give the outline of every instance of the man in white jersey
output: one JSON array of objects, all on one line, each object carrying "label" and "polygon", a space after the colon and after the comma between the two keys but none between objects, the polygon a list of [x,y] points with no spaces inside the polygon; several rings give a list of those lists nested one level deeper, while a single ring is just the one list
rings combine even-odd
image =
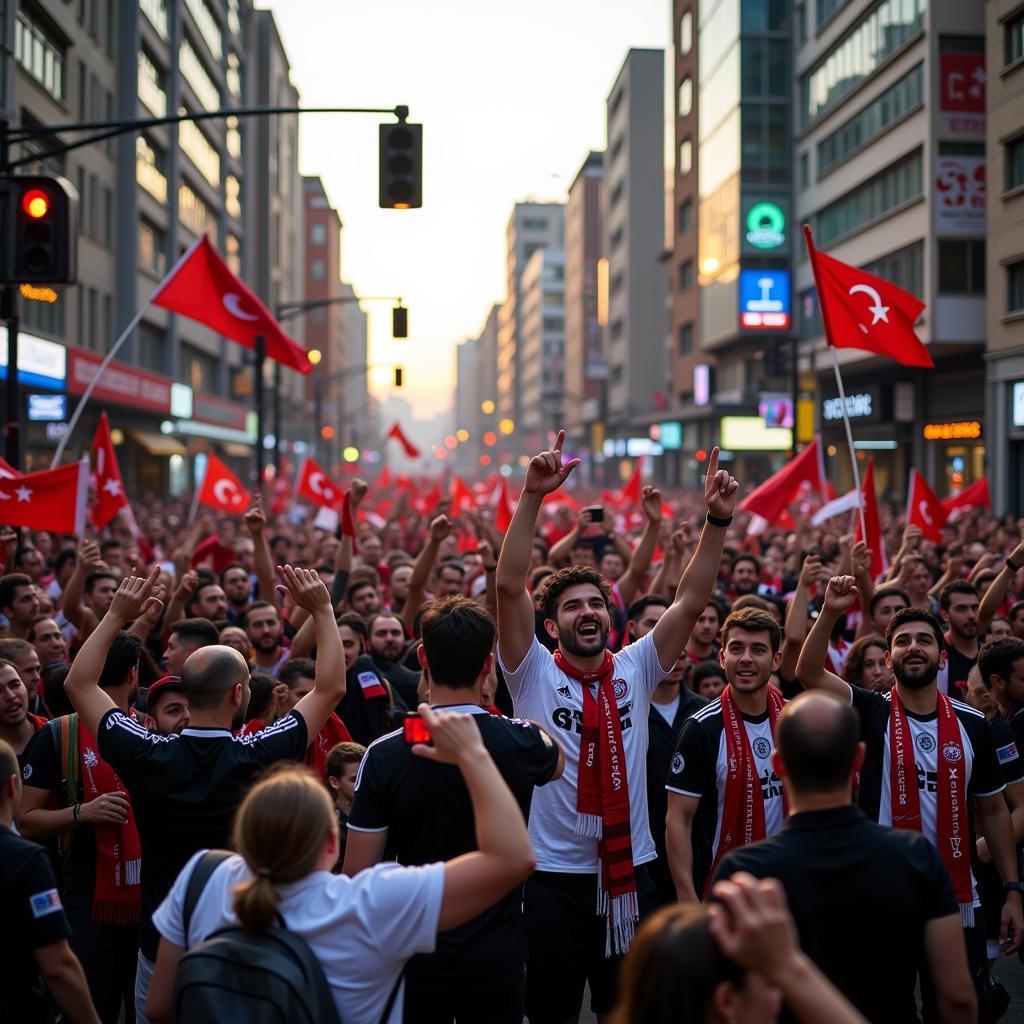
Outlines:
[{"label": "man in white jersey", "polygon": [[648,823],[645,765],[649,707],[653,690],[675,664],[712,592],[736,498],[737,482],[718,467],[718,449],[712,453],[706,479],[707,520],[696,552],[679,584],[674,601],[650,633],[613,656],[606,647],[611,621],[611,596],[606,580],[592,567],[572,566],[548,576],[539,595],[547,632],[559,645],[553,657],[535,638],[534,604],[526,586],[538,513],[544,497],[562,485],[579,460],[562,461],[563,431],[552,449],[531,459],[520,500],[503,544],[497,572],[499,662],[519,716],[534,720],[557,737],[566,754],[563,778],[535,792],[529,825],[539,870],[528,882],[524,901],[529,951],[526,1004],[530,1024],[565,1024],[578,1018],[584,985],[589,981],[594,1012],[605,1022],[615,1005],[618,958],[626,952],[639,916],[658,905],[654,887],[642,866],[657,856]]},{"label": "man in white jersey", "polygon": [[[928,612],[911,608],[899,610],[886,628],[886,661],[897,679],[891,692],[882,694],[853,687],[824,667],[829,634],[839,618],[859,597],[853,576],[838,576],[829,581],[821,611],[804,644],[797,667],[798,678],[808,690],[821,689],[851,703],[861,720],[861,737],[867,747],[858,785],[858,801],[866,814],[881,824],[917,831],[937,847],[956,890],[967,943],[969,965],[981,998],[988,984],[985,938],[976,883],[975,815],[1006,892],[1000,931],[1003,952],[1013,952],[1020,946],[1024,928],[1015,844],[1010,816],[1002,793],[1005,787],[995,745],[983,714],[938,690],[937,677],[947,658],[941,624]],[[923,987],[925,1021],[936,1019],[928,985]]]}]

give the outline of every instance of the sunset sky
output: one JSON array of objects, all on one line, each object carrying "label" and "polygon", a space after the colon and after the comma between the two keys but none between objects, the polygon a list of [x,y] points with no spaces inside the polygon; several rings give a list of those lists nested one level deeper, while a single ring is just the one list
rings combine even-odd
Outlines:
[{"label": "sunset sky", "polygon": [[[362,295],[401,294],[410,310],[410,339],[393,342],[387,305],[370,304],[371,362],[405,364],[407,384],[404,394],[421,417],[432,416],[452,404],[455,345],[477,334],[491,304],[504,295],[504,229],[513,204],[522,200],[562,200],[587,151],[604,147],[604,101],[629,47],[667,47],[671,36],[669,0],[517,0],[516,4],[481,0],[371,0],[281,0],[260,5],[272,7],[291,62],[293,80],[305,105],[410,107],[410,121],[424,124],[424,207],[418,211],[379,210],[376,115],[306,115],[301,123],[300,171],[320,175],[343,221],[342,273]],[[370,377],[378,397],[385,394],[390,375],[385,370]]]}]

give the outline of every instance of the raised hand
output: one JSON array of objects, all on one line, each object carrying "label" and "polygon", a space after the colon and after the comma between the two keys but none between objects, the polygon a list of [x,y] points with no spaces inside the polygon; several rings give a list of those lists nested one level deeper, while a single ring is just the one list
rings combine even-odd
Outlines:
[{"label": "raised hand", "polygon": [[115,619],[124,622],[132,621],[139,617],[151,596],[160,574],[160,567],[155,565],[147,577],[129,576],[122,580],[114,596],[108,613]]},{"label": "raised hand", "polygon": [[662,497],[659,489],[650,485],[645,485],[641,491],[641,502],[642,510],[648,521],[655,523],[660,523],[662,518]]},{"label": "raised hand", "polygon": [[830,612],[837,616],[847,611],[857,600],[859,596],[859,591],[853,576],[834,576],[828,582],[824,599],[823,610]]},{"label": "raised hand", "polygon": [[802,566],[799,578],[799,585],[808,590],[812,590],[815,585],[822,579],[824,573],[824,569],[821,563],[820,556],[811,554],[806,557]]},{"label": "raised hand", "polygon": [[436,712],[423,702],[417,710],[429,729],[433,745],[415,744],[411,749],[415,755],[441,763],[456,764],[487,755],[478,727],[470,714],[454,712]]},{"label": "raised hand", "polygon": [[175,596],[181,601],[187,601],[195,592],[198,586],[199,580],[198,573],[194,570],[189,570],[182,575],[177,584],[175,590]]},{"label": "raised hand", "polygon": [[289,565],[277,566],[277,572],[284,582],[276,587],[280,593],[290,595],[295,604],[312,613],[325,608],[330,610],[331,606],[330,594],[316,571],[303,568],[294,568]]},{"label": "raised hand", "polygon": [[266,516],[258,496],[254,500],[253,506],[246,512],[244,518],[247,529],[254,538],[261,534],[265,528],[266,520]]},{"label": "raised hand", "polygon": [[853,568],[855,575],[862,574],[867,575],[870,571],[873,555],[865,541],[860,541],[854,544],[851,554]]},{"label": "raised hand", "polygon": [[573,459],[563,465],[562,448],[565,438],[565,430],[559,430],[552,450],[542,452],[531,459],[528,467],[524,488],[524,492],[544,495],[554,492],[565,482],[571,472],[579,463],[580,459]]},{"label": "raised hand", "polygon": [[717,469],[720,449],[716,446],[711,453],[705,483],[705,499],[708,511],[713,516],[724,518],[732,516],[735,506],[739,483],[726,471]]},{"label": "raised hand", "polygon": [[78,550],[77,555],[78,564],[86,571],[96,568],[101,563],[101,556],[99,544],[94,541],[83,541]]},{"label": "raised hand", "polygon": [[152,594],[146,600],[138,617],[146,623],[147,633],[155,629],[159,622],[164,609],[164,595],[165,589],[162,584],[157,584],[153,589]]},{"label": "raised hand", "polygon": [[453,525],[447,515],[440,515],[430,522],[430,537],[431,541],[438,544],[445,540],[452,533]]},{"label": "raised hand", "polygon": [[691,537],[691,528],[689,522],[683,522],[680,527],[671,534],[668,544],[668,548],[676,557],[681,558],[684,556]]},{"label": "raised hand", "polygon": [[352,481],[348,492],[351,506],[354,511],[365,497],[368,491],[368,485],[366,481],[360,478],[357,478]]}]

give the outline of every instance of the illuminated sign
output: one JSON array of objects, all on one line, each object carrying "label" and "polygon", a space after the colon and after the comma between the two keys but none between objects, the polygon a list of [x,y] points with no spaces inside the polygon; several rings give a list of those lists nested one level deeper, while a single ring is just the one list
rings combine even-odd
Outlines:
[{"label": "illuminated sign", "polygon": [[1018,381],[1013,384],[1012,393],[1012,404],[1013,408],[1012,421],[1014,427],[1024,427],[1024,381]]},{"label": "illuminated sign", "polygon": [[740,306],[740,325],[749,329],[787,329],[791,326],[790,303],[790,276],[787,270],[741,270],[739,284]]},{"label": "illuminated sign", "polygon": [[785,233],[786,220],[781,208],[773,202],[757,202],[748,212],[746,220],[746,241],[756,248],[766,250],[774,249],[784,244],[786,238]]},{"label": "illuminated sign", "polygon": [[697,364],[694,368],[694,405],[701,406],[709,404],[710,400],[710,392],[711,388],[710,373],[711,367],[707,364]]},{"label": "illuminated sign", "polygon": [[978,421],[957,421],[951,422],[925,424],[923,431],[924,439],[933,440],[976,439],[982,436],[982,424]]},{"label": "illuminated sign", "polygon": [[768,428],[761,416],[727,416],[720,419],[720,446],[725,449],[740,451],[784,451],[792,448],[792,429]]},{"label": "illuminated sign", "polygon": [[768,393],[762,393],[759,397],[758,410],[759,414],[764,420],[766,428],[792,428],[794,424],[794,414],[791,396],[782,394]]},{"label": "illuminated sign", "polygon": [[633,438],[623,439],[605,439],[602,450],[605,457],[637,457],[645,455],[662,455],[664,450],[662,445],[648,438]]},{"label": "illuminated sign", "polygon": [[681,423],[669,421],[660,423],[659,437],[657,439],[664,450],[679,450],[682,446],[682,427]]},{"label": "illuminated sign", "polygon": [[[846,406],[847,414],[851,419],[870,417],[874,415],[874,396],[870,393],[859,393],[846,396]],[[822,402],[822,418],[827,421],[833,421],[842,419],[842,401],[837,397],[826,399]]]},{"label": "illuminated sign", "polygon": [[28,419],[35,422],[42,421],[52,421],[56,422],[66,420],[67,416],[67,397],[62,394],[51,395],[37,394],[28,394]]},{"label": "illuminated sign", "polygon": [[39,301],[52,304],[58,300],[58,294],[52,287],[37,287],[23,282],[19,287],[19,291],[22,297],[32,301]]}]

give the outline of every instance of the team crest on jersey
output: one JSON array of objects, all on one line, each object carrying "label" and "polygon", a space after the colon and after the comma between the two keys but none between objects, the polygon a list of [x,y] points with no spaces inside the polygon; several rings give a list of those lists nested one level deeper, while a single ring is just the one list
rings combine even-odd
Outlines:
[{"label": "team crest on jersey", "polygon": [[83,755],[83,762],[86,768],[94,768],[98,765],[99,759],[97,753],[90,748],[87,748]]},{"label": "team crest on jersey", "polygon": [[562,686],[557,689],[557,691],[559,694],[567,698],[571,697],[571,692],[569,686]]},{"label": "team crest on jersey", "polygon": [[673,756],[670,767],[671,773],[677,775],[683,771],[685,765],[685,761],[683,755],[677,752]]},{"label": "team crest on jersey", "polygon": [[959,746],[953,742],[949,742],[944,745],[942,749],[943,757],[950,763],[956,763],[960,761],[963,755]]},{"label": "team crest on jersey", "polygon": [[627,693],[627,685],[625,681],[621,679],[614,679],[612,682],[613,692],[615,700],[619,701],[624,699]]},{"label": "team crest on jersey", "polygon": [[771,752],[771,745],[767,739],[763,737],[757,737],[753,742],[752,747],[753,751],[757,757],[763,760],[769,757]]},{"label": "team crest on jersey", "polygon": [[25,764],[22,771],[22,776],[25,781],[29,780],[33,772],[33,768],[31,764]]},{"label": "team crest on jersey", "polygon": [[935,749],[936,743],[933,737],[927,733],[922,733],[917,737],[916,744],[919,750],[923,753],[930,753]]},{"label": "team crest on jersey", "polygon": [[1018,759],[1018,750],[1014,741],[1009,744],[997,748],[997,756],[1000,764],[1006,764]]}]

